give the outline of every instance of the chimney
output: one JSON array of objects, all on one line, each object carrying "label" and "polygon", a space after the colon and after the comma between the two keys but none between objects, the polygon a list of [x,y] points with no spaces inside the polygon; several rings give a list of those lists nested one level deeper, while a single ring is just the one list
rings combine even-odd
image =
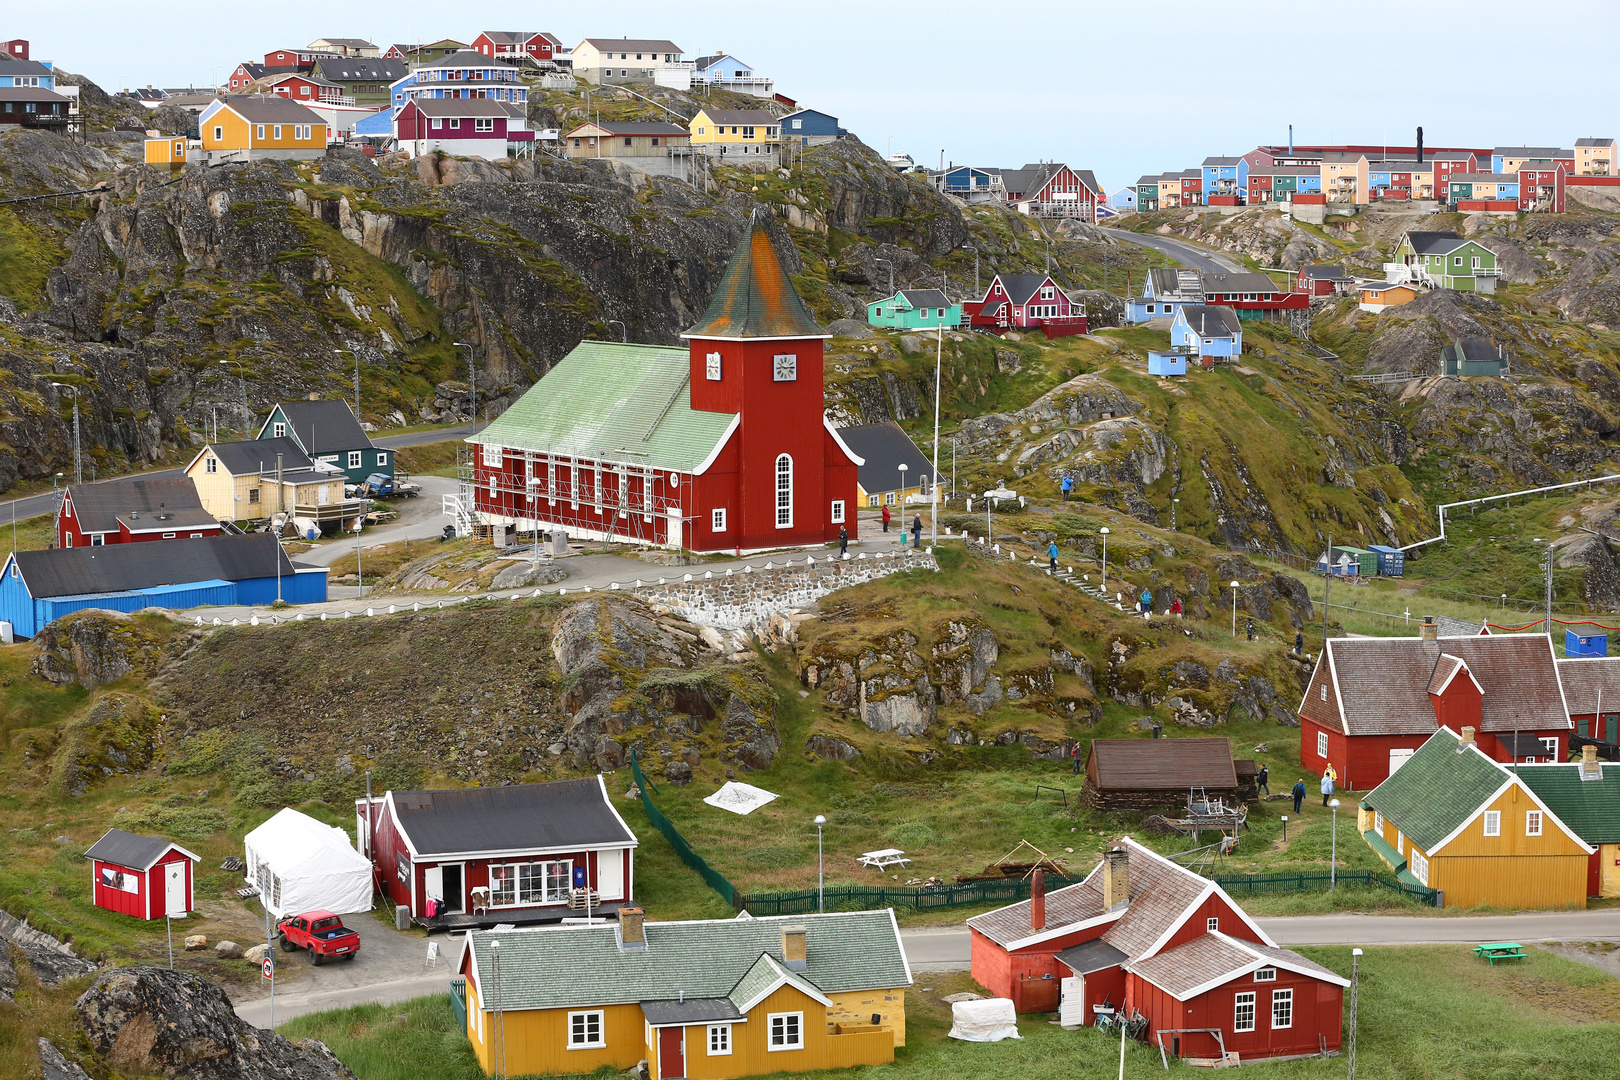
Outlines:
[{"label": "chimney", "polygon": [[1420,126],[1416,128],[1416,158],[1419,165],[1423,163],[1424,157],[1423,128]]},{"label": "chimney", "polygon": [[1294,138],[1293,125],[1289,124],[1289,154],[1291,159],[1293,154],[1294,144]]},{"label": "chimney", "polygon": [[643,950],[647,948],[644,929],[644,910],[637,906],[629,905],[618,909],[618,938],[621,951]]},{"label": "chimney", "polygon": [[313,401],[320,400],[319,392],[311,391],[308,395],[308,400]]},{"label": "chimney", "polygon": [[1433,616],[1425,616],[1420,627],[1420,636],[1425,652],[1433,654],[1438,653],[1438,626]]},{"label": "chimney", "polygon": [[807,931],[805,925],[787,925],[782,928],[782,945],[784,965],[790,970],[801,972],[807,969]]},{"label": "chimney", "polygon": [[1458,746],[1457,753],[1463,753],[1469,747],[1475,746],[1475,737],[1476,729],[1472,726],[1464,726],[1461,730],[1460,740]]},{"label": "chimney", "polygon": [[1588,744],[1582,747],[1582,756],[1580,764],[1579,776],[1582,781],[1593,780],[1602,780],[1602,768],[1597,757],[1597,746]]},{"label": "chimney", "polygon": [[1030,894],[1031,904],[1031,931],[1035,933],[1043,931],[1046,925],[1046,913],[1044,871],[1038,867],[1032,873]]},{"label": "chimney", "polygon": [[1116,847],[1105,851],[1102,872],[1102,900],[1105,911],[1115,911],[1125,906],[1129,898],[1129,885],[1128,854],[1125,849]]}]

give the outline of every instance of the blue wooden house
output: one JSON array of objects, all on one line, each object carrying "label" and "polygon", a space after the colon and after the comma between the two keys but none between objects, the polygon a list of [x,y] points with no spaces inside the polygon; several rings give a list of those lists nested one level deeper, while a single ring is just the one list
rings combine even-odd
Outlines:
[{"label": "blue wooden house", "polygon": [[0,57],[0,88],[26,87],[47,90],[55,89],[53,69],[50,65],[39,61],[9,57]]},{"label": "blue wooden house", "polygon": [[327,598],[327,568],[292,564],[273,535],[261,533],[113,545],[12,552],[0,570],[0,619],[10,624],[16,637],[32,637],[46,624],[72,612],[91,607],[132,613],[151,606],[178,610],[207,605],[268,605],[279,598],[294,604],[322,602]]},{"label": "blue wooden house", "polygon": [[1241,202],[1245,201],[1249,182],[1249,162],[1243,157],[1209,157],[1202,163],[1204,202],[1209,205],[1212,198],[1235,197]]},{"label": "blue wooden house", "polygon": [[1238,357],[1242,350],[1242,325],[1237,313],[1230,307],[1200,304],[1181,307],[1176,313],[1171,329],[1171,345],[1191,352],[1202,358]]},{"label": "blue wooden house", "polygon": [[1000,169],[964,166],[954,166],[936,174],[935,181],[939,190],[972,203],[991,201],[1001,196],[1004,190]]},{"label": "blue wooden house", "polygon": [[1148,370],[1150,375],[1161,376],[1174,376],[1185,375],[1187,370],[1187,353],[1176,350],[1149,349],[1148,354]]},{"label": "blue wooden house", "polygon": [[1201,275],[1198,271],[1172,268],[1153,268],[1148,271],[1144,281],[1142,297],[1126,298],[1126,321],[1132,324],[1142,324],[1156,318],[1173,317],[1182,307],[1205,302]]},{"label": "blue wooden house", "polygon": [[844,137],[848,131],[840,125],[837,117],[816,110],[802,109],[781,117],[780,132],[783,142],[796,141],[805,146],[823,144]]}]

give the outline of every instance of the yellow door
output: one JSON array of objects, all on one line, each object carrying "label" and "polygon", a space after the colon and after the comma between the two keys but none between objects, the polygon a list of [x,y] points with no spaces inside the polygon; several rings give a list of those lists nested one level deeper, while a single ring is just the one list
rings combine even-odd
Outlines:
[{"label": "yellow door", "polygon": [[1601,865],[1600,870],[1600,896],[1607,898],[1620,897],[1620,844],[1605,844],[1600,846],[1599,856]]}]

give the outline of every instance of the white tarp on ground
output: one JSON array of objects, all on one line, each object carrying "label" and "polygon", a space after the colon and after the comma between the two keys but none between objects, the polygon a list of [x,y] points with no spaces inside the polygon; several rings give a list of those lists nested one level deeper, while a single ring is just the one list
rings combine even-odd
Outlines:
[{"label": "white tarp on ground", "polygon": [[325,825],[293,809],[285,808],[244,837],[247,883],[259,887],[262,902],[275,918],[315,910],[325,910],[341,915],[369,910],[372,905],[372,874],[370,862],[353,848],[345,830]]},{"label": "white tarp on ground", "polygon": [[780,796],[749,784],[732,781],[728,781],[717,791],[703,800],[707,804],[741,815],[746,815]]},{"label": "white tarp on ground", "polygon": [[981,1042],[993,1042],[1011,1038],[1021,1038],[1016,1028],[1016,1009],[1011,999],[991,998],[972,1001],[959,1001],[952,1004],[953,1025],[947,1037],[964,1041]]}]

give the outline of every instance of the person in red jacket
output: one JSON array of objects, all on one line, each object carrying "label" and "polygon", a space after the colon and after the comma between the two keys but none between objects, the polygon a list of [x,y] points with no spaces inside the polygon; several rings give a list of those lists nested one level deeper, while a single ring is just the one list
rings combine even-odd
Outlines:
[{"label": "person in red jacket", "polygon": [[889,526],[891,519],[891,512],[886,504],[882,509],[881,518],[882,522],[883,532],[887,533],[889,530]]}]

